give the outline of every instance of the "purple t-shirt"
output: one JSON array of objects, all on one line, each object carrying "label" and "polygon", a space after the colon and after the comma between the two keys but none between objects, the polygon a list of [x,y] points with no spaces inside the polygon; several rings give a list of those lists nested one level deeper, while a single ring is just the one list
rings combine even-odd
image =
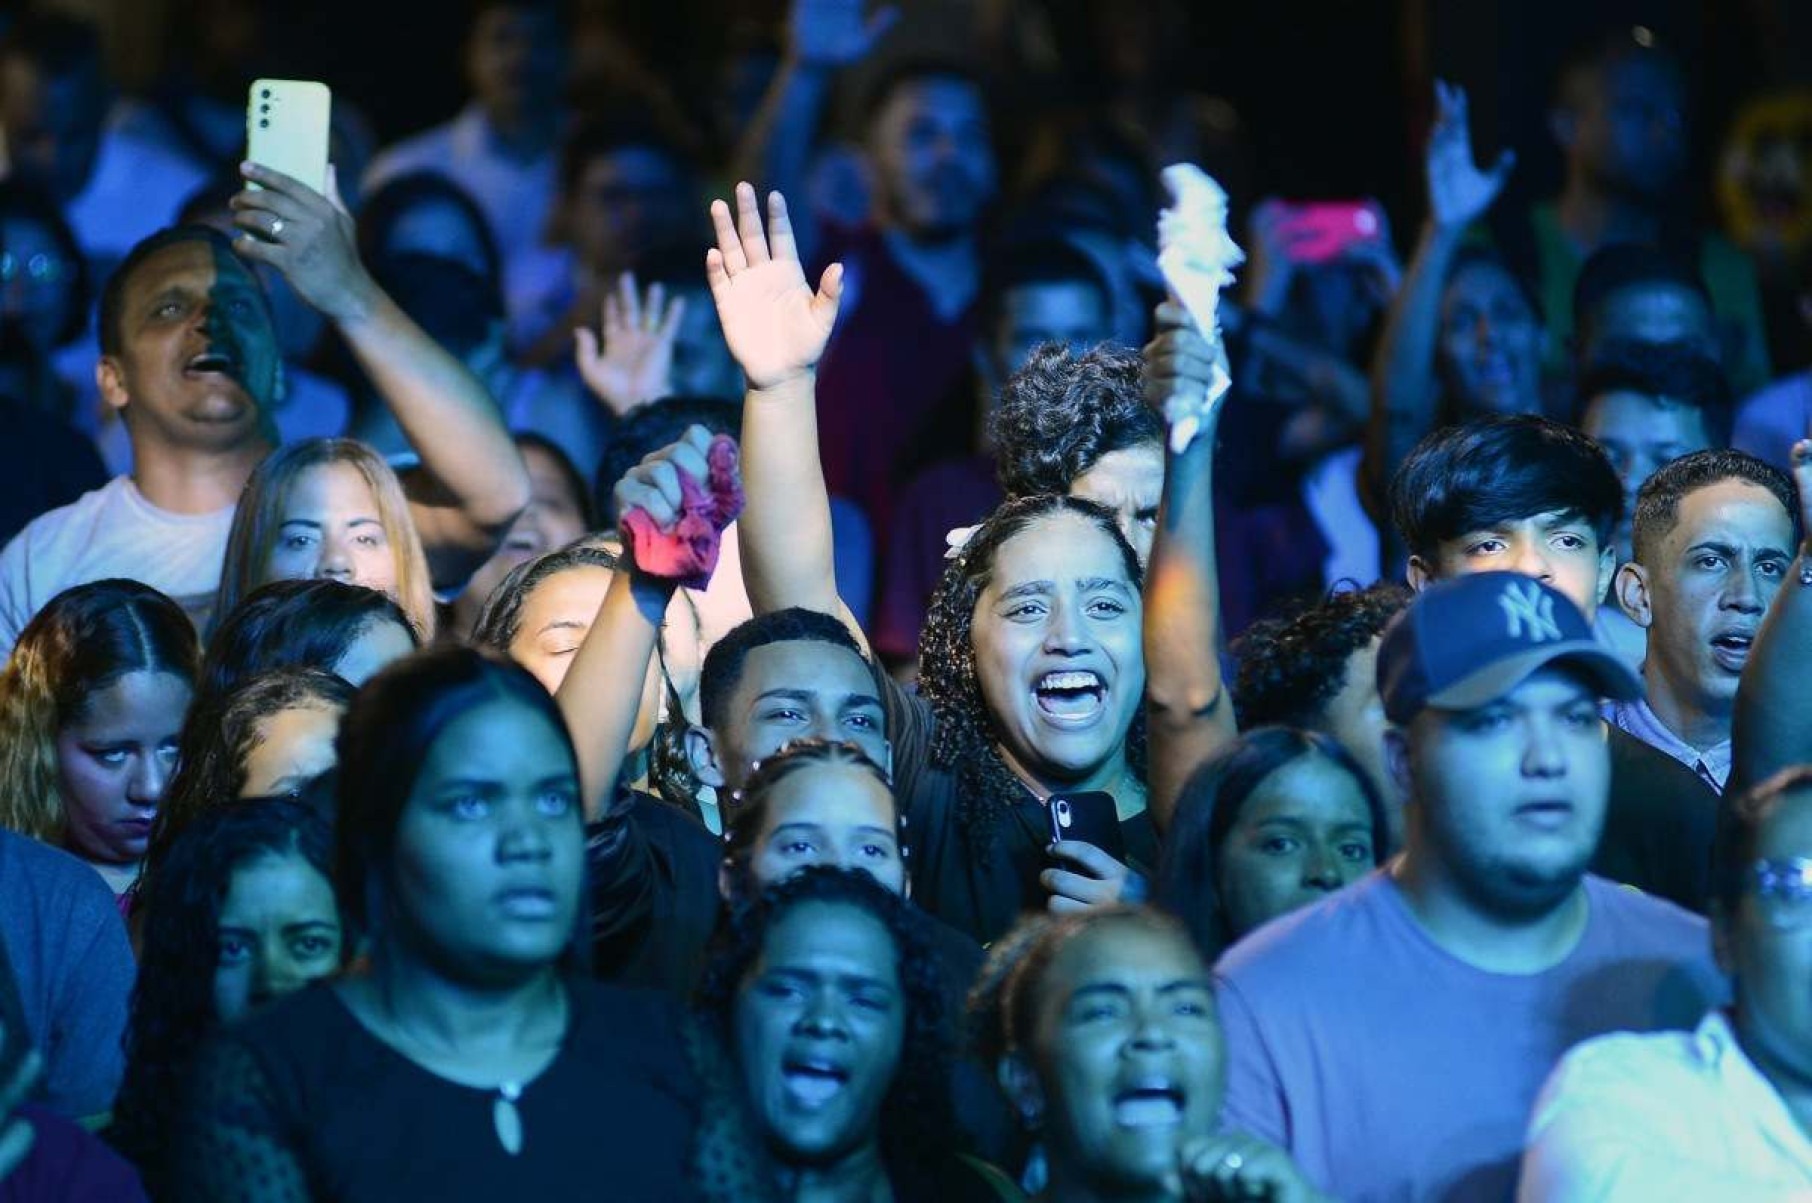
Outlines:
[{"label": "purple t-shirt", "polygon": [[1232,948],[1216,966],[1217,992],[1230,1063],[1224,1122],[1286,1148],[1311,1181],[1347,1203],[1381,1200],[1510,1200],[1527,1121],[1543,1080],[1565,1051],[1582,1040],[1613,1031],[1689,1029],[1721,992],[1704,921],[1672,905],[1592,876],[1584,879],[1590,910],[1586,929],[1571,955],[1550,970],[1528,975],[1490,973],[1465,963],[1435,944],[1412,914],[1394,881],[1381,871],[1322,903],[1285,917]]}]

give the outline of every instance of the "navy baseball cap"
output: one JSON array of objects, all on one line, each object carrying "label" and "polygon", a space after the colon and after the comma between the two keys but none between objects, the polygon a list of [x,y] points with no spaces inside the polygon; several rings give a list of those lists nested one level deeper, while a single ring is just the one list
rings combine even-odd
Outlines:
[{"label": "navy baseball cap", "polygon": [[1628,701],[1642,696],[1639,679],[1615,654],[1597,640],[1582,613],[1565,595],[1529,576],[1505,571],[1464,575],[1436,583],[1417,595],[1384,632],[1377,662],[1377,681],[1386,716],[1392,723],[1405,724],[1426,707],[1463,711],[1481,707],[1505,695],[1541,668],[1562,661],[1586,673],[1601,697]]}]

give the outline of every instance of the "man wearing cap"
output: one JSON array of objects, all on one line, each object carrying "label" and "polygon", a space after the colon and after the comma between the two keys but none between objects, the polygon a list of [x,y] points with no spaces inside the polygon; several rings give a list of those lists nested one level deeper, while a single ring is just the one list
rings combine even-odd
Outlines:
[{"label": "man wearing cap", "polygon": [[1215,969],[1230,1062],[1224,1124],[1281,1145],[1320,1189],[1346,1200],[1509,1198],[1526,1122],[1544,1077],[1569,1046],[1602,1033],[1690,1027],[1717,993],[1704,922],[1677,907],[1587,874],[1605,816],[1610,768],[1599,701],[1637,697],[1640,685],[1562,593],[1522,574],[1487,571],[1432,584],[1391,624],[1380,646],[1377,677],[1388,721],[1387,758],[1406,799],[1406,848],[1400,858],[1344,892],[1269,925],[1230,950]]}]

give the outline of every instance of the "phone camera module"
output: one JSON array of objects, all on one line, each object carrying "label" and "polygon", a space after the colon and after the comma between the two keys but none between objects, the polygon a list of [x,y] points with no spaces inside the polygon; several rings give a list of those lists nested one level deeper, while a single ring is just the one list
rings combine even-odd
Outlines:
[{"label": "phone camera module", "polygon": [[1067,829],[1072,825],[1073,818],[1068,800],[1058,799],[1053,804],[1058,826]]}]

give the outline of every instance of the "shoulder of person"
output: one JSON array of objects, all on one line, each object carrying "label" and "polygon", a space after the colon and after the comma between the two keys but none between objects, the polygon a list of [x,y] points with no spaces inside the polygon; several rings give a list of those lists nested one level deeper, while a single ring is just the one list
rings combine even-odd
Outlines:
[{"label": "shoulder of person", "polygon": [[1324,899],[1273,920],[1229,947],[1214,965],[1214,977],[1246,990],[1300,997],[1305,963],[1319,962],[1325,958],[1363,956],[1366,943],[1378,929],[1381,911],[1393,902],[1386,894],[1394,888],[1382,871],[1376,871],[1359,882]]},{"label": "shoulder of person", "polygon": [[115,476],[100,487],[84,494],[73,501],[40,514],[24,527],[7,545],[7,552],[33,553],[62,538],[71,527],[95,523],[114,507],[128,504],[130,481],[126,476]]},{"label": "shoulder of person", "polygon": [[87,911],[96,916],[110,915],[117,919],[118,913],[111,893],[97,873],[73,855],[35,839],[5,830],[0,830],[0,899],[9,913],[30,898],[40,912],[50,907],[71,911]]}]

